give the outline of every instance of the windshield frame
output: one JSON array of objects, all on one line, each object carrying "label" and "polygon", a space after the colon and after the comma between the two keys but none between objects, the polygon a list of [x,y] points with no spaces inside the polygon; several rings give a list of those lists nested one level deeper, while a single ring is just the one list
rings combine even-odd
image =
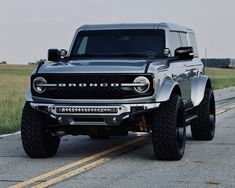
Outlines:
[{"label": "windshield frame", "polygon": [[[77,33],[72,46],[69,57],[67,58],[71,59],[75,59],[94,58],[100,58],[98,57],[107,58],[111,58],[115,57],[116,58],[127,57],[131,58],[131,57],[135,58],[158,57],[164,57],[163,50],[165,49],[166,43],[166,37],[165,30],[161,29],[115,29],[113,30],[82,30]],[[137,33],[139,32],[143,32],[143,34],[148,32],[152,34],[157,33],[155,34],[162,35],[163,40],[162,41],[161,47],[162,53],[160,54],[149,52],[151,53],[146,53],[149,51],[137,52],[133,53],[129,52],[123,53],[118,52],[116,53],[98,53],[94,54],[82,55],[77,54],[77,51],[82,42],[83,37],[81,37],[81,35],[85,36],[91,34],[95,34],[98,32],[116,32],[114,31],[119,32],[128,32],[126,33],[133,31]]]}]

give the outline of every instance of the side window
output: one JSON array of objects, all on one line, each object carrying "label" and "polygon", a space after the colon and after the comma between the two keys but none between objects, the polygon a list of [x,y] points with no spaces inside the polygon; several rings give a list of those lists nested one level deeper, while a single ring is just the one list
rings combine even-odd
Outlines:
[{"label": "side window", "polygon": [[185,33],[180,33],[180,35],[182,46],[189,46],[188,37],[187,39],[187,34]]},{"label": "side window", "polygon": [[172,32],[172,30],[169,34],[169,42],[171,50],[172,55],[174,55],[175,48],[176,49],[178,48],[181,47],[181,41],[179,32]]},{"label": "side window", "polygon": [[191,47],[192,45],[195,56],[198,56],[199,55],[198,52],[196,41],[194,33],[188,33],[190,44]]},{"label": "side window", "polygon": [[83,38],[79,47],[77,55],[78,54],[85,54],[86,50],[87,43],[88,39],[87,35],[86,37]]}]

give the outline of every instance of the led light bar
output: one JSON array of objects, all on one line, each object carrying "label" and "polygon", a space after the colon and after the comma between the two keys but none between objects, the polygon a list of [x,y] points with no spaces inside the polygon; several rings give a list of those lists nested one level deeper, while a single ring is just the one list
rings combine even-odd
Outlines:
[{"label": "led light bar", "polygon": [[107,108],[91,107],[57,107],[56,110],[57,113],[98,113],[96,114],[101,113],[118,113],[118,108]]}]

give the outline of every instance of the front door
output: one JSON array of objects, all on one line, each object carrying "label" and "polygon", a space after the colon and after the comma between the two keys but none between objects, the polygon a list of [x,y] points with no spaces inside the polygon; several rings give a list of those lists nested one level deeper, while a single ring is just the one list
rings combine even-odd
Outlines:
[{"label": "front door", "polygon": [[173,81],[178,82],[178,83],[180,87],[182,96],[184,103],[186,103],[191,99],[191,95],[190,78],[190,71],[186,68],[189,68],[186,66],[187,62],[188,61],[175,61],[170,63],[170,68],[171,74]]}]

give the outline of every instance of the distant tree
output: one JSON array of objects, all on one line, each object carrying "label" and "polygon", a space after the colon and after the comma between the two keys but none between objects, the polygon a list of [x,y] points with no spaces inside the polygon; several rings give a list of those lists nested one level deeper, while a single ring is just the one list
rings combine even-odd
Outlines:
[{"label": "distant tree", "polygon": [[201,59],[203,63],[205,66],[205,67],[209,67],[222,68],[229,68],[229,66],[231,63],[229,58],[208,58],[206,59]]},{"label": "distant tree", "polygon": [[235,59],[230,59],[230,63],[229,67],[231,68],[235,68]]},{"label": "distant tree", "polygon": [[7,62],[6,61],[2,61],[1,63],[0,61],[0,64],[7,64]]},{"label": "distant tree", "polygon": [[45,59],[41,59],[37,61],[36,64],[39,64],[41,62],[45,62],[47,60]]}]

